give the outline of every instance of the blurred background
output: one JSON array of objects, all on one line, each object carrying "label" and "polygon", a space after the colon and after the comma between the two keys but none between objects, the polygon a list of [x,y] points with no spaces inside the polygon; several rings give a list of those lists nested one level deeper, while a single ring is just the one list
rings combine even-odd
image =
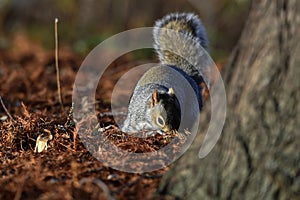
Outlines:
[{"label": "blurred background", "polygon": [[70,47],[75,52],[84,56],[99,43],[110,36],[129,29],[148,26],[153,26],[155,20],[171,12],[194,12],[200,16],[207,29],[209,38],[211,42],[211,53],[213,58],[221,62],[226,59],[237,42],[247,17],[250,5],[250,0],[191,0],[187,1],[181,0],[165,0],[163,1],[157,0],[146,1],[134,0],[44,0],[0,0],[0,50],[7,50],[13,48],[13,39],[19,36],[23,36],[39,44],[46,49],[53,49],[54,43],[54,17],[59,18],[59,32],[60,44]]}]

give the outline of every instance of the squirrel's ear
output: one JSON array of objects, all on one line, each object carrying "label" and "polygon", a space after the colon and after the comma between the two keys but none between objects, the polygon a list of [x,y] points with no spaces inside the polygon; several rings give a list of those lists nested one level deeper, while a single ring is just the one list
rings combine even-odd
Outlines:
[{"label": "squirrel's ear", "polygon": [[154,89],[153,94],[152,92],[152,97],[151,101],[152,99],[151,105],[153,106],[157,105],[159,101],[159,97],[157,89]]},{"label": "squirrel's ear", "polygon": [[173,87],[169,88],[168,93],[170,96],[174,96],[175,94],[175,92],[173,88],[171,88]]}]

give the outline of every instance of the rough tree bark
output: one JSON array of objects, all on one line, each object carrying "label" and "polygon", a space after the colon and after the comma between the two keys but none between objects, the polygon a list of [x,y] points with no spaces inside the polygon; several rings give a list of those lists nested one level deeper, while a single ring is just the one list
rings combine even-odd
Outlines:
[{"label": "rough tree bark", "polygon": [[[300,0],[254,0],[248,20],[239,42],[232,55],[231,60],[224,70],[223,77],[227,94],[227,117],[224,129],[220,139],[210,154],[201,160],[197,157],[201,142],[201,134],[195,141],[188,152],[176,162],[169,173],[165,176],[159,192],[171,198],[184,199],[300,199],[300,193],[300,68]],[[209,122],[208,116],[205,121]]]}]

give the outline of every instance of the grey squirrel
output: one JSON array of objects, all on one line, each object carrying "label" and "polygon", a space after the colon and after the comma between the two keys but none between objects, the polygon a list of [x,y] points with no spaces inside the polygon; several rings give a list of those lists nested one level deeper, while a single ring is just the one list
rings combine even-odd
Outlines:
[{"label": "grey squirrel", "polygon": [[122,127],[122,132],[155,131],[162,133],[167,132],[172,130],[189,129],[197,118],[202,107],[202,99],[200,83],[204,80],[209,87],[210,82],[206,75],[209,73],[209,67],[204,55],[209,43],[206,35],[206,31],[199,18],[194,13],[172,13],[164,17],[156,22],[153,30],[154,46],[161,63],[153,67],[144,74],[138,82],[130,99],[127,116]]}]

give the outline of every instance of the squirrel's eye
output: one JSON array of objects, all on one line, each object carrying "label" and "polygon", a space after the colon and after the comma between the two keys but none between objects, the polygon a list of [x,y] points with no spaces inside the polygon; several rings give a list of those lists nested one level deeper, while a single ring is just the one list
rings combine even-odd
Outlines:
[{"label": "squirrel's eye", "polygon": [[157,117],[157,124],[161,126],[161,127],[165,126],[165,122],[162,116],[158,116],[160,117]]}]

